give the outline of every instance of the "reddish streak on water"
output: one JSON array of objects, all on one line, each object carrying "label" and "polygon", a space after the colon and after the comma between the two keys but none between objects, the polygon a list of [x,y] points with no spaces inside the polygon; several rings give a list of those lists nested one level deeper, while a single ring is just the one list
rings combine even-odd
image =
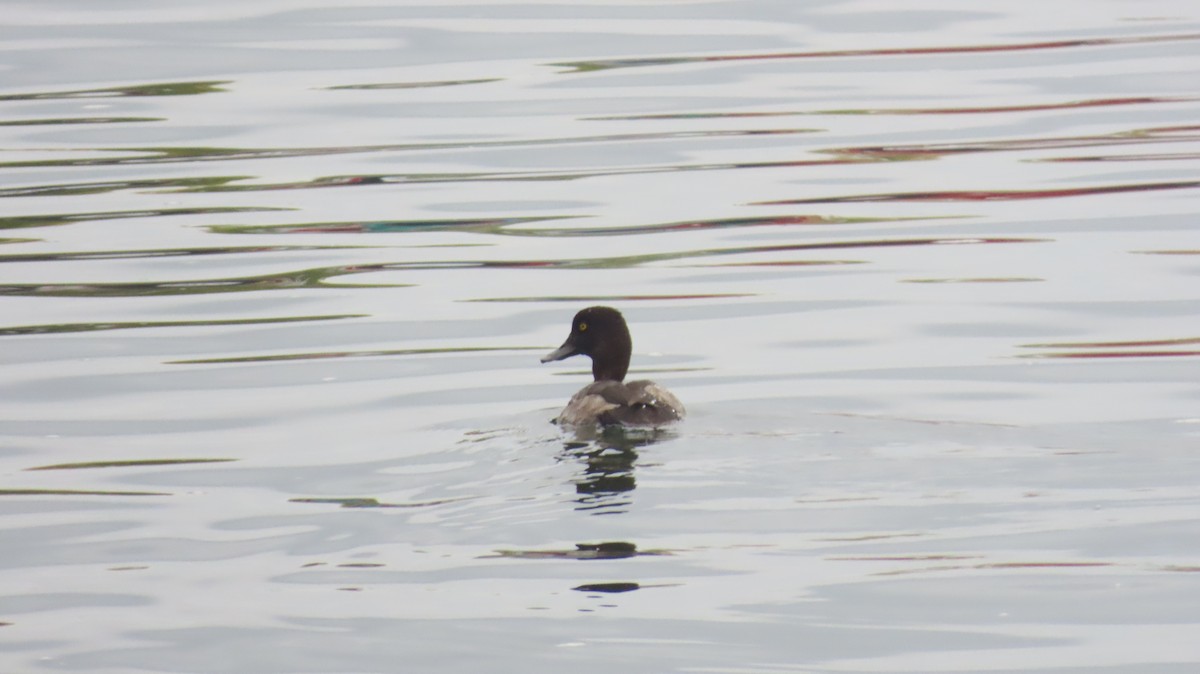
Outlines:
[{"label": "reddish streak on water", "polygon": [[994,201],[1023,200],[1085,196],[1102,194],[1194,188],[1200,187],[1200,181],[1184,181],[1186,182],[1154,183],[1131,185],[1116,185],[1063,189],[1041,190],[1020,190],[1012,191],[990,190],[926,192],[898,193],[759,202],[754,205],[778,205],[853,202],[918,201],[944,202],[949,201]]},{"label": "reddish streak on water", "polygon": [[1146,340],[1110,342],[1050,343],[1025,345],[1030,348],[1111,348],[1140,347],[1173,346],[1189,344],[1200,344],[1200,337],[1192,338],[1169,339],[1163,340]]},{"label": "reddish streak on water", "polygon": [[1132,358],[1161,357],[1181,357],[1200,356],[1200,351],[1097,351],[1093,352],[1059,353],[1030,355],[1023,357],[1042,358],[1085,359],[1109,359]]},{"label": "reddish streak on water", "polygon": [[992,45],[976,45],[941,47],[871,49],[853,50],[836,50],[809,52],[789,52],[765,54],[752,54],[700,57],[688,60],[707,61],[732,61],[866,56],[912,55],[960,53],[982,53],[1022,51],[1161,42],[1172,41],[1184,41],[1200,39],[1200,34],[1169,35],[1107,38],[1095,38]]},{"label": "reddish streak on water", "polygon": [[891,56],[1012,52],[1138,44],[1179,41],[1200,40],[1200,33],[1185,34],[1076,39],[988,45],[968,45],[964,46],[834,50],[806,52],[780,52],[760,54],[740,54],[711,56],[655,57],[559,63],[555,65],[572,68],[576,71],[705,62],[760,61],[786,59],[857,57],[868,56]]},{"label": "reddish streak on water", "polygon": [[1142,97],[1105,98],[1050,103],[998,106],[982,106],[943,108],[879,108],[802,111],[724,112],[628,115],[587,118],[594,120],[661,120],[699,118],[751,118],[811,115],[841,115],[856,114],[879,115],[929,115],[952,114],[985,114],[1040,111],[1164,103],[1188,102],[1198,100],[1194,97]]}]

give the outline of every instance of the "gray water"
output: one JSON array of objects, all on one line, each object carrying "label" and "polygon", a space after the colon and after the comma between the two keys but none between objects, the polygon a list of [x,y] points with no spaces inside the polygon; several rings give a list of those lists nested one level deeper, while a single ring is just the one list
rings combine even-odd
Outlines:
[{"label": "gray water", "polygon": [[[80,2],[0,4],[0,672],[196,673],[571,672],[1023,672],[1182,674],[1200,666],[1200,88],[1200,6],[1185,0],[956,3],[576,1]],[[667,384],[689,407],[685,423],[657,432],[573,433],[549,421],[589,375],[586,359],[539,366],[538,357],[564,340],[574,311],[596,303],[620,307],[634,331],[633,373]]]}]

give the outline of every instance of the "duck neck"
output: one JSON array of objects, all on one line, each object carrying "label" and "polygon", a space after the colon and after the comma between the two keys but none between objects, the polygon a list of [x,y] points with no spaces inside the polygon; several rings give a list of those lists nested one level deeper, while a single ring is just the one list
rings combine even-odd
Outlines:
[{"label": "duck neck", "polygon": [[631,339],[626,332],[605,345],[603,349],[592,353],[592,370],[595,381],[623,381],[628,371],[632,346]]},{"label": "duck neck", "polygon": [[606,361],[594,358],[592,370],[595,381],[623,381],[628,369],[629,361],[628,356],[623,360],[618,362],[614,361]]}]

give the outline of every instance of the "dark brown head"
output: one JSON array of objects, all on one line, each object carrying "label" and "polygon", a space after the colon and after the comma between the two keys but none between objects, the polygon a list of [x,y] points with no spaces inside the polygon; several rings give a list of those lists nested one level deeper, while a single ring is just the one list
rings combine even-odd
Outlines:
[{"label": "dark brown head", "polygon": [[580,310],[573,319],[571,333],[562,345],[541,359],[542,363],[560,360],[579,354],[590,356],[593,362],[593,376],[596,381],[623,381],[628,369],[632,347],[631,337],[624,318],[615,308],[595,306]]}]

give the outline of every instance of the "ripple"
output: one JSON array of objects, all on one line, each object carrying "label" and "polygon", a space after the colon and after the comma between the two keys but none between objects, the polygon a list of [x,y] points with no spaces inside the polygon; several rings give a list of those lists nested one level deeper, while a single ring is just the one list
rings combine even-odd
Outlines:
[{"label": "ripple", "polygon": [[329,90],[386,90],[403,89],[434,88],[489,83],[503,81],[502,78],[482,78],[480,79],[446,80],[440,81],[405,82],[344,85],[324,87]]},{"label": "ripple", "polygon": [[0,102],[11,101],[44,100],[90,98],[185,96],[228,92],[221,87],[232,82],[227,80],[220,81],[195,81],[173,82],[133,85],[119,87],[0,95]]},{"label": "ripple", "polygon": [[1018,357],[1027,358],[1066,359],[1112,359],[1135,358],[1184,357],[1200,356],[1200,350],[1177,350],[1173,351],[1115,351],[1107,352],[1101,351],[1066,353],[1029,354]]},{"label": "ripple", "polygon": [[1116,145],[1192,142],[1200,139],[1200,126],[1172,126],[1170,127],[1140,128],[1104,134],[1051,137],[1009,138],[998,140],[936,144],[917,144],[836,148],[822,151],[827,153],[863,161],[895,161],[938,158],[943,156],[982,152],[1039,150]]},{"label": "ripple", "polygon": [[130,259],[144,259],[174,257],[187,257],[217,255],[246,254],[324,250],[340,250],[358,248],[357,246],[242,246],[238,247],[219,247],[110,251],[45,253],[6,255],[0,255],[0,263],[40,262],[49,261],[80,261]]},{"label": "ripple", "polygon": [[1083,348],[1113,348],[1163,346],[1170,346],[1188,344],[1200,344],[1200,337],[1173,339],[1102,342],[1044,343],[1021,345],[1026,348],[1064,348],[1068,349]]},{"label": "ripple", "polygon": [[45,495],[58,496],[170,496],[173,494],[164,492],[132,491],[86,490],[42,489],[0,489],[0,496],[41,496]]},{"label": "ripple", "polygon": [[1115,563],[1107,562],[1079,561],[1030,561],[1026,562],[1003,562],[968,564],[942,564],[919,568],[906,569],[878,572],[872,575],[885,576],[904,576],[917,574],[955,572],[967,570],[1024,569],[1062,569],[1108,567],[1119,566]]},{"label": "ripple", "polygon": [[521,229],[511,226],[536,222],[582,218],[589,216],[554,215],[550,216],[469,219],[409,220],[358,222],[328,222],[275,225],[213,225],[206,227],[210,232],[228,234],[310,234],[314,233],[353,234],[404,233],[438,231],[461,231],[494,235],[532,237],[579,237],[631,235],[746,227],[865,224],[911,221],[918,218],[879,217],[875,218],[810,215],[767,216],[702,220],[692,220],[621,227],[572,227]]},{"label": "ripple", "polygon": [[1092,162],[1146,162],[1169,161],[1188,161],[1200,159],[1200,153],[1159,153],[1156,154],[1095,155],[1091,156],[1061,157],[1038,159],[1032,159],[1028,161],[1050,163],[1065,162],[1077,162],[1081,163]]},{"label": "ripple", "polygon": [[1075,100],[1052,103],[1034,103],[1010,105],[928,108],[865,108],[827,109],[807,111],[759,111],[670,113],[604,116],[584,118],[593,121],[677,120],[682,119],[735,119],[825,115],[937,115],[988,114],[1022,112],[1036,112],[1087,108],[1189,102],[1200,100],[1200,97],[1178,96],[1141,96],[1137,97],[1106,98]]},{"label": "ripple", "polygon": [[[0,189],[0,197],[57,196],[101,193],[129,189],[144,189],[189,193],[252,192],[377,185],[522,181],[563,181],[602,177],[750,169],[817,167],[876,162],[920,161],[974,152],[1014,151],[1189,141],[1196,140],[1200,126],[1179,126],[1122,131],[1101,135],[1014,139],[960,143],[853,147],[818,150],[831,158],[821,159],[678,164],[547,171],[504,171],[342,175],[275,183],[237,184],[253,176],[218,176],[199,178],[154,179],[45,185]],[[811,130],[782,130],[613,135],[524,141],[497,141],[493,143],[461,143],[396,146],[367,146],[348,148],[238,149],[226,148],[110,148],[104,151],[151,152],[138,157],[100,158],[6,163],[0,167],[31,167],[157,163],[274,158],[405,149],[469,148],[662,139],[692,136],[704,137],[789,134]],[[1138,186],[1114,186],[1094,189],[1148,189]],[[770,201],[757,203],[807,203],[790,201]]]},{"label": "ripple", "polygon": [[0,189],[0,198],[39,196],[68,196],[97,194],[130,189],[164,189],[168,188],[187,189],[198,191],[210,190],[233,181],[252,179],[252,176],[220,176],[213,177],[173,178],[53,184]]},{"label": "ripple", "polygon": [[372,270],[419,270],[485,268],[520,269],[530,268],[553,269],[602,269],[634,267],[652,263],[685,260],[717,256],[816,250],[920,246],[1032,243],[1046,242],[1048,239],[1002,237],[963,239],[945,238],[872,239],[868,240],[786,244],[688,250],[682,251],[596,258],[547,260],[488,260],[429,262],[406,262],[371,265]]},{"label": "ripple", "polygon": [[0,296],[97,297],[126,297],[191,295],[303,288],[386,288],[409,287],[410,284],[329,284],[325,282],[331,278],[380,270],[381,264],[353,267],[330,267],[256,276],[180,281],[116,283],[0,284]]},{"label": "ripple", "polygon": [[376,498],[364,497],[331,498],[325,497],[304,497],[288,499],[291,503],[314,504],[327,504],[338,505],[343,508],[361,509],[366,508],[418,508],[442,505],[471,500],[471,497],[450,498],[406,503],[379,502]]},{"label": "ripple", "polygon": [[553,216],[477,218],[473,219],[412,220],[356,222],[324,222],[276,225],[213,225],[206,227],[209,232],[224,234],[364,234],[445,231],[461,231],[492,234],[508,234],[517,233],[503,229],[513,225],[572,218],[580,216],[555,215]]},{"label": "ripple", "polygon": [[238,461],[237,459],[227,458],[183,458],[179,459],[153,459],[98,461],[91,462],[69,463],[41,466],[24,469],[30,471],[65,470],[105,468],[118,468],[175,465],[215,463]]},{"label": "ripple", "polygon": [[746,129],[740,130],[679,131],[511,140],[364,145],[357,146],[276,148],[185,147],[132,147],[72,148],[64,152],[138,153],[132,156],[50,160],[31,160],[0,162],[0,168],[13,168],[140,165],[271,159],[406,151],[465,150],[529,147],[543,147],[584,144],[637,142],[694,138],[735,138],[751,136],[774,136],[813,133],[814,129]]},{"label": "ripple", "polygon": [[116,211],[81,213],[71,213],[0,217],[0,230],[58,226],[83,222],[185,215],[213,215],[217,214],[284,211],[292,210],[287,208],[259,207],[223,207],[166,208],[130,211]]},{"label": "ripple", "polygon": [[774,260],[770,261],[741,262],[733,263],[715,263],[694,265],[700,267],[797,267],[866,264],[866,261],[858,260]]},{"label": "ripple", "polygon": [[904,279],[900,282],[913,283],[937,284],[948,283],[1017,283],[1044,282],[1046,279],[1034,277],[965,277],[963,278],[934,278]]},{"label": "ripple", "polygon": [[1087,196],[1131,192],[1146,192],[1179,189],[1190,189],[1200,187],[1200,181],[1179,181],[1172,182],[1112,185],[1059,189],[1027,190],[977,190],[893,193],[832,197],[756,202],[755,205],[792,205],[822,203],[894,202],[938,202],[1027,200]]},{"label": "ripple", "polygon": [[335,320],[366,317],[366,314],[343,314],[337,315],[234,319],[167,321],[117,322],[52,324],[0,328],[0,336],[71,333],[116,330],[173,327],[220,326],[235,325],[248,325]]},{"label": "ripple", "polygon": [[334,359],[368,357],[424,355],[455,353],[497,352],[520,351],[540,351],[546,348],[541,346],[531,347],[449,347],[406,349],[327,352],[317,352],[255,356],[167,361],[167,364],[222,364]]},{"label": "ripple", "polygon": [[1047,343],[1021,345],[1023,348],[1060,349],[1067,351],[1019,355],[1023,358],[1054,359],[1110,359],[1133,358],[1184,357],[1200,356],[1200,350],[1169,348],[1159,348],[1186,346],[1200,344],[1200,337],[1187,337],[1187,338],[1142,340],[1130,341]]},{"label": "ripple", "polygon": [[[233,177],[216,179],[191,185],[178,186],[173,192],[200,192],[207,193],[268,191],[393,184],[418,184],[496,182],[550,182],[580,180],[592,178],[690,172],[719,171],[735,169],[789,168],[830,166],[871,161],[896,161],[926,159],[927,157],[860,158],[847,156],[821,160],[766,161],[708,164],[678,164],[655,166],[630,166],[601,169],[573,169],[553,171],[507,171],[451,173],[365,174],[356,175],[324,176],[310,180],[268,184],[241,185],[233,183],[250,177]],[[0,196],[8,196],[4,190],[0,190]]]},{"label": "ripple", "polygon": [[666,294],[654,295],[584,295],[562,296],[518,297],[488,298],[461,300],[465,302],[495,302],[499,303],[518,302],[562,302],[577,303],[623,301],[689,300],[696,299],[715,299],[753,297],[755,294],[737,293],[711,293],[701,294],[670,295]]},{"label": "ripple", "polygon": [[836,58],[890,56],[916,56],[936,54],[965,54],[1054,50],[1153,43],[1200,41],[1200,34],[1186,34],[1091,38],[984,45],[835,50],[803,52],[779,52],[669,57],[651,57],[595,60],[551,63],[550,65],[566,69],[565,74],[583,73],[626,68],[694,64],[698,63]]},{"label": "ripple", "polygon": [[[707,164],[682,164],[546,171],[505,171],[453,173],[370,174],[323,176],[307,180],[274,183],[236,184],[240,181],[253,180],[253,176],[224,176],[203,178],[155,179],[46,185],[0,189],[0,197],[51,196],[65,196],[102,193],[128,189],[148,189],[171,193],[208,193],[295,190],[342,187],[355,187],[392,184],[427,184],[446,183],[567,181],[601,177],[631,176],[665,173],[700,172],[746,169],[818,167],[871,162],[917,161],[933,158],[931,153],[856,154],[851,151],[828,151],[840,155],[829,159],[811,160],[765,161]],[[105,162],[121,160],[95,160]],[[93,160],[78,160],[85,163]]]},{"label": "ripple", "polygon": [[17,120],[0,121],[0,127],[11,126],[71,125],[153,122],[166,121],[166,118],[158,117],[76,117],[74,118],[49,118]]}]

